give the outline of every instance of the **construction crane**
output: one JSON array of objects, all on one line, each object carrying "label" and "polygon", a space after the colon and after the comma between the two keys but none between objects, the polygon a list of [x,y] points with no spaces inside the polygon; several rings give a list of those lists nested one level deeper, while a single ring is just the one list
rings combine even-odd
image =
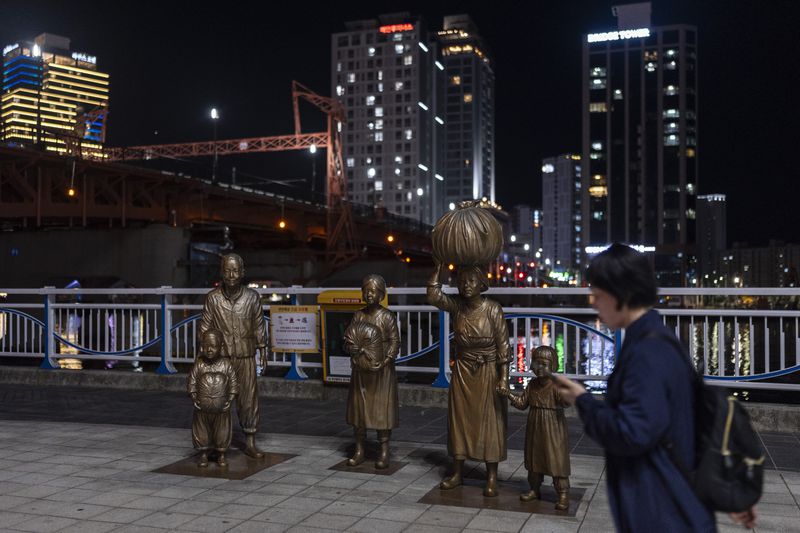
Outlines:
[{"label": "construction crane", "polygon": [[[144,160],[159,158],[179,158],[203,156],[259,153],[315,148],[327,148],[327,200],[326,259],[331,269],[336,270],[345,266],[357,258],[358,254],[353,238],[352,217],[350,206],[346,199],[346,180],[343,168],[341,130],[345,117],[345,111],[340,101],[319,95],[298,82],[292,81],[292,94],[295,134],[288,135],[183,143],[111,148],[106,148],[105,161]],[[306,100],[327,115],[327,132],[302,133],[299,106],[300,99]]]}]

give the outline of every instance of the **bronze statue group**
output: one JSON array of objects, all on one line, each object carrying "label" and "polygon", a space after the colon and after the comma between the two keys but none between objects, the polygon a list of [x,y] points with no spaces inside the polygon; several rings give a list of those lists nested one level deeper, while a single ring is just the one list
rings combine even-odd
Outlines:
[{"label": "bronze statue group", "polygon": [[[486,463],[487,479],[483,493],[487,497],[497,497],[497,465],[507,458],[507,421],[508,401],[518,409],[529,409],[525,446],[525,461],[530,489],[519,497],[523,502],[539,498],[544,475],[551,476],[558,496],[556,510],[568,510],[570,469],[564,405],[552,380],[545,375],[557,369],[555,351],[545,345],[534,350],[533,360],[541,375],[531,380],[521,396],[510,391],[508,371],[510,354],[508,331],[500,304],[481,295],[488,289],[485,265],[498,255],[503,237],[496,220],[475,202],[469,202],[443,216],[432,233],[436,266],[427,288],[428,303],[451,314],[456,351],[448,398],[448,452],[453,458],[453,473],[440,483],[440,489],[449,490],[463,484],[463,464],[468,459]],[[244,269],[241,257],[232,253],[221,260],[222,283],[206,296],[200,327],[200,353],[189,375],[188,390],[195,406],[192,428],[193,445],[200,453],[198,467],[207,467],[209,454],[215,452],[219,466],[225,466],[225,452],[231,441],[231,408],[234,403],[246,440],[245,454],[258,459],[264,455],[254,444],[259,419],[255,353],[259,349],[265,367],[266,327],[257,292],[242,285]],[[391,430],[399,426],[399,408],[395,361],[401,344],[395,315],[380,304],[386,295],[386,282],[380,275],[371,274],[362,281],[362,298],[366,306],[356,312],[345,333],[345,350],[350,354],[352,370],[346,412],[346,422],[354,427],[355,451],[346,464],[354,468],[364,462],[366,430],[376,430],[380,449],[374,468],[381,470],[389,467]],[[440,281],[445,264],[458,264],[458,296],[444,294]]]}]

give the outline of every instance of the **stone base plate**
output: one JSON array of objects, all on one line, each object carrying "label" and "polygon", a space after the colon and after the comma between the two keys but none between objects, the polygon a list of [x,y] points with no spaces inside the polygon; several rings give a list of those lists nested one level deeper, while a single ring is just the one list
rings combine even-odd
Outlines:
[{"label": "stone base plate", "polygon": [[347,459],[329,468],[331,470],[362,473],[369,474],[384,475],[388,476],[393,474],[409,463],[406,462],[390,461],[388,468],[384,469],[375,469],[375,458],[366,458],[364,462],[359,465],[351,467],[347,465]]},{"label": "stone base plate", "polygon": [[484,480],[465,478],[462,486],[449,490],[442,490],[437,486],[422,497],[418,502],[425,504],[501,510],[567,517],[574,517],[586,489],[580,488],[570,488],[570,509],[563,511],[554,510],[554,506],[557,501],[557,494],[551,486],[543,485],[541,489],[541,499],[523,503],[519,498],[520,494],[529,490],[528,482],[512,481],[498,481],[498,496],[490,498],[483,496]]},{"label": "stone base plate", "polygon": [[227,467],[222,468],[214,461],[215,455],[211,454],[209,458],[209,466],[202,468],[197,466],[199,454],[193,455],[171,464],[160,467],[152,472],[190,476],[228,479],[233,480],[242,480],[260,471],[283,462],[297,456],[292,454],[286,454],[265,452],[264,457],[260,459],[254,459],[237,450],[229,450],[226,454]]}]

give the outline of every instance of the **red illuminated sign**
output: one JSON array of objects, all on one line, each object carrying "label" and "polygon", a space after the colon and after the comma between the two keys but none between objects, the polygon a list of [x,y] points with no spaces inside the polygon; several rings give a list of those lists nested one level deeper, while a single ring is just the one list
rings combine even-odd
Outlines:
[{"label": "red illuminated sign", "polygon": [[411,23],[404,23],[402,24],[396,24],[386,25],[379,27],[379,32],[386,34],[399,32],[406,31],[412,31],[414,28]]}]

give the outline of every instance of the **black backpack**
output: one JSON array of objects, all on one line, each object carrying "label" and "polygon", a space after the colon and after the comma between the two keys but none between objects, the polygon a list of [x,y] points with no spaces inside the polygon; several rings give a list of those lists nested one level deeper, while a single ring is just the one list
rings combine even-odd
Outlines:
[{"label": "black backpack", "polygon": [[[695,420],[695,462],[693,470],[686,467],[676,454],[671,443],[667,440],[661,443],[672,461],[693,488],[698,499],[713,510],[727,512],[740,512],[750,509],[761,497],[763,482],[763,465],[765,458],[759,437],[752,427],[748,413],[735,397],[729,394],[722,388],[706,385],[701,375],[689,364],[693,375],[695,398],[694,408]],[[688,364],[689,359],[679,341],[672,335],[662,331],[650,335],[668,340]]]}]

